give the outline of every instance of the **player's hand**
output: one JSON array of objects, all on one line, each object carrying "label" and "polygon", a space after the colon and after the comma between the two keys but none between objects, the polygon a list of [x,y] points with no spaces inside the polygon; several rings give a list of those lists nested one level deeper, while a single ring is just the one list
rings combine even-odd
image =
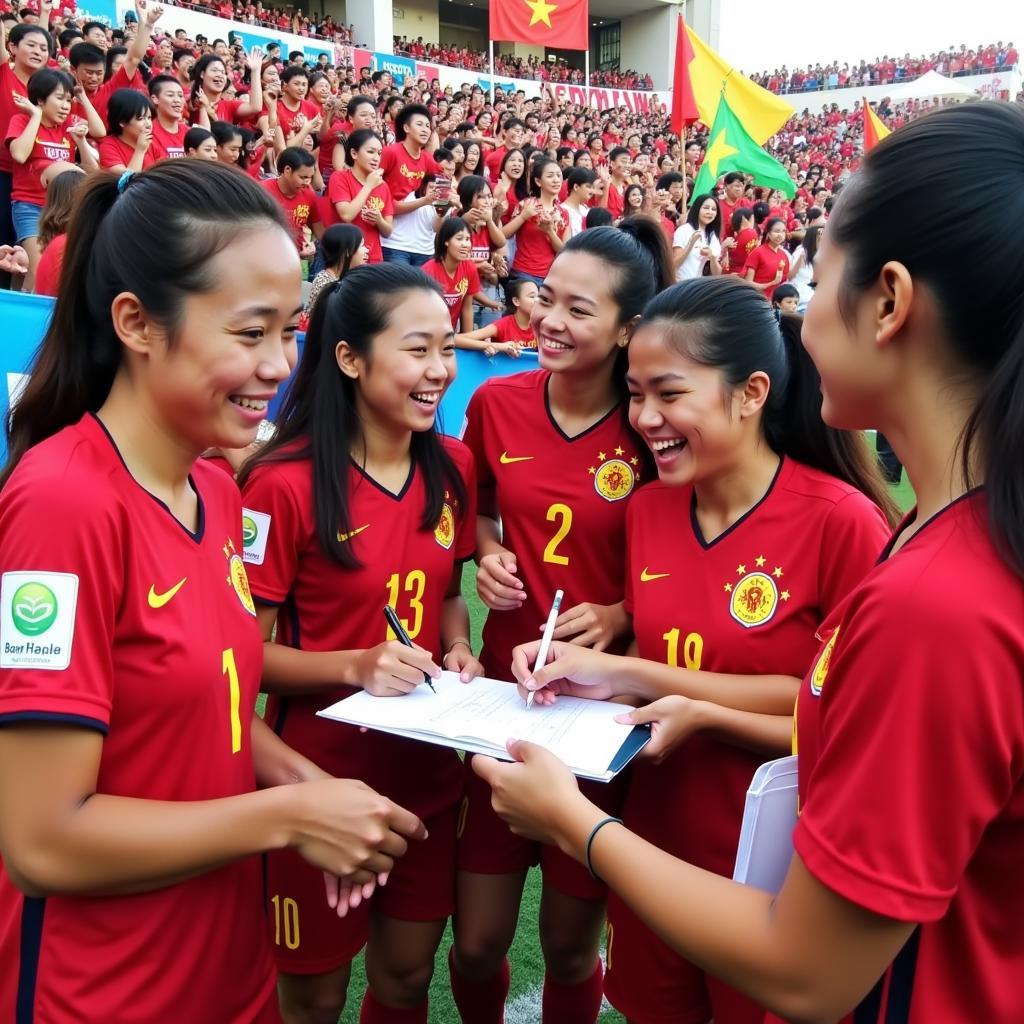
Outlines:
[{"label": "player's hand", "polygon": [[[492,787],[492,806],[497,814],[506,821],[514,833],[550,844],[559,845],[565,821],[593,806],[580,793],[576,780],[566,765],[553,754],[541,746],[521,740],[509,740],[506,748],[515,761],[509,763],[476,754],[472,759],[472,769]],[[602,815],[596,807],[595,822]]]},{"label": "player's hand", "polygon": [[0,245],[0,271],[16,274],[27,274],[29,267],[29,256],[23,247],[16,245]]},{"label": "player's hand", "polygon": [[470,647],[465,642],[457,642],[442,660],[442,665],[450,671],[458,673],[461,682],[468,683],[483,674],[483,667],[481,663],[474,655]]},{"label": "player's hand", "polygon": [[379,794],[360,781],[348,779],[324,779],[284,787],[290,800],[287,844],[314,866],[357,885],[364,885],[392,869],[395,860],[406,852],[409,840],[426,839],[426,829],[418,817]]},{"label": "player's hand", "polygon": [[389,873],[385,872],[363,883],[357,883],[353,879],[341,878],[328,872],[324,872],[325,890],[328,906],[337,913],[338,918],[344,918],[350,910],[354,910],[362,903],[369,900],[378,887],[386,884]]},{"label": "player's hand", "polygon": [[483,556],[478,564],[477,581],[477,591],[480,598],[490,610],[509,610],[521,607],[527,596],[522,581],[518,578],[517,558],[512,552],[504,551]]},{"label": "player's hand", "polygon": [[605,651],[612,642],[628,628],[629,624],[621,603],[607,606],[590,603],[583,603],[565,611],[557,618],[553,635],[553,639],[566,640],[577,645],[592,648],[597,651]]},{"label": "player's hand", "polygon": [[543,705],[554,703],[559,694],[597,700],[608,700],[620,693],[613,684],[613,679],[621,673],[620,658],[563,641],[553,641],[549,647],[546,664],[534,674],[533,669],[542,641],[539,639],[514,648],[511,669],[524,698],[533,690],[536,704]]},{"label": "player's hand", "polygon": [[638,757],[660,763],[681,743],[703,727],[703,717],[704,703],[679,695],[672,695],[658,700],[651,704],[617,716],[616,721],[629,725],[651,724],[652,740],[644,747]]},{"label": "player's hand", "polygon": [[357,678],[363,689],[375,696],[393,697],[407,694],[423,683],[423,676],[425,672],[433,679],[437,679],[442,671],[434,662],[429,652],[418,646],[408,647],[393,639],[361,652],[356,661]]}]

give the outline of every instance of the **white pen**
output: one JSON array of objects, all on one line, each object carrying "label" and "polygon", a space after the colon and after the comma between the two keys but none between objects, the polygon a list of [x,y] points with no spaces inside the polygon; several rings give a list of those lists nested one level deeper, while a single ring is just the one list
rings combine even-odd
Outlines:
[{"label": "white pen", "polygon": [[[563,591],[557,589],[542,637],[533,671],[534,675],[545,665],[561,603]],[[527,710],[531,707],[534,700],[535,691],[529,691],[527,698]]]}]

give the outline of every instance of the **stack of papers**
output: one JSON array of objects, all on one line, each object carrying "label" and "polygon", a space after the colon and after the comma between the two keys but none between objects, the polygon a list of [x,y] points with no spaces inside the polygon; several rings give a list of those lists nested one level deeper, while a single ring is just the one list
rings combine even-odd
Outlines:
[{"label": "stack of papers", "polygon": [[776,894],[780,891],[792,859],[794,850],[792,836],[797,821],[798,799],[797,756],[790,756],[766,763],[757,769],[747,793],[733,880]]}]

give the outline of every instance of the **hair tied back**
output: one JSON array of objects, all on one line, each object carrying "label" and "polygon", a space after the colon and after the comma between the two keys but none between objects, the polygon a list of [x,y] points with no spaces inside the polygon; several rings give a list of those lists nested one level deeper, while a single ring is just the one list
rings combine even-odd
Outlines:
[{"label": "hair tied back", "polygon": [[117,183],[117,190],[119,195],[124,193],[135,174],[135,172],[130,170],[126,170],[119,176]]}]

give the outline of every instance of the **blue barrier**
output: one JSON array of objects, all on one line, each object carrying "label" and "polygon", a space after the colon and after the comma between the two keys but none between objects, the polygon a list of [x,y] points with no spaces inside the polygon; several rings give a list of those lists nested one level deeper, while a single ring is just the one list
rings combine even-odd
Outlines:
[{"label": "blue barrier", "polygon": [[[0,351],[0,368],[4,373],[0,398],[1,422],[6,422],[11,395],[15,393],[30,365],[48,324],[54,303],[52,298],[0,291],[0,322],[3,326],[3,342]],[[475,390],[489,377],[504,376],[537,368],[537,352],[525,351],[517,360],[503,355],[490,358],[477,351],[459,350],[457,354],[458,373],[443,400],[439,412],[439,424],[444,432],[457,436],[461,434],[467,406]],[[269,408],[270,418],[277,414],[286,384]],[[6,436],[0,431],[0,465],[6,458]]]}]

